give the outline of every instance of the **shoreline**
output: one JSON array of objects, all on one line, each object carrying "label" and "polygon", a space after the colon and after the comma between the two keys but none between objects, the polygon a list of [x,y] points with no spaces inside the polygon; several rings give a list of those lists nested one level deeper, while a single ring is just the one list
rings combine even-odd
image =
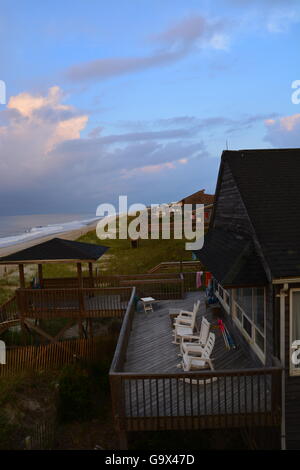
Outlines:
[{"label": "shoreline", "polygon": [[[75,240],[81,236],[91,231],[96,229],[98,221],[94,221],[89,224],[80,228],[75,229],[63,232],[59,232],[54,234],[43,236],[37,238],[12,245],[6,247],[0,248],[0,258],[22,250],[54,238],[60,238],[68,240]],[[0,265],[0,276],[4,275],[5,268],[8,266],[4,265]]]}]

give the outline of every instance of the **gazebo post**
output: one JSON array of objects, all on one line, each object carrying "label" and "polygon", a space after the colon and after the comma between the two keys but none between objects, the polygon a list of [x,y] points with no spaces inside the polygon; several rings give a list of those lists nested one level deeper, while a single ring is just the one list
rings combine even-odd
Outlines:
[{"label": "gazebo post", "polygon": [[24,268],[24,264],[19,264],[19,274],[20,284],[20,288],[24,289],[25,287],[25,281]]},{"label": "gazebo post", "polygon": [[[24,292],[20,292],[18,296],[17,295],[18,300],[20,315],[20,323],[22,334],[22,340],[26,345],[26,330],[24,321],[25,307],[25,297]],[[25,289],[25,281],[24,268],[24,264],[22,263],[21,265],[21,263],[17,266],[19,266],[19,271],[20,289]]]},{"label": "gazebo post", "polygon": [[[92,262],[90,262],[88,263],[89,277],[89,282],[90,288],[93,288],[94,286],[93,270],[93,266]],[[88,321],[89,327],[89,331],[90,337],[93,337],[93,321],[91,317]]]},{"label": "gazebo post", "polygon": [[38,275],[39,283],[40,287],[43,287],[43,266],[42,264],[38,264]]},{"label": "gazebo post", "polygon": [[94,287],[93,272],[93,266],[92,262],[90,262],[88,263],[89,273],[90,283],[90,287]]},{"label": "gazebo post", "polygon": [[82,265],[79,261],[77,264],[78,289],[78,293],[80,317],[78,321],[79,334],[82,338],[83,336],[83,326],[82,317],[84,313],[84,305],[83,294],[82,287],[83,289],[82,269]]}]

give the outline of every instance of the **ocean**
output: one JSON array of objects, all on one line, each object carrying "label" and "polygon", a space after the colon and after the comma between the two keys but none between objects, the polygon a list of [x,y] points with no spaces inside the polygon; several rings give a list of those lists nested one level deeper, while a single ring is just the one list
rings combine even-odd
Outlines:
[{"label": "ocean", "polygon": [[95,214],[48,214],[46,215],[30,215],[8,216],[0,216],[0,248],[1,248],[28,241],[45,236],[57,233],[79,229],[100,218],[95,216]]}]

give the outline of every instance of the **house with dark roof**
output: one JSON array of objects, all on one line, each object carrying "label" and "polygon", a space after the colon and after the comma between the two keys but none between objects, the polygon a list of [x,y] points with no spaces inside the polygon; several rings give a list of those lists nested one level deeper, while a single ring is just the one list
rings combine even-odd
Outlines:
[{"label": "house with dark roof", "polygon": [[257,150],[223,151],[217,183],[214,207],[208,233],[205,237],[203,248],[195,253],[200,260],[213,275],[213,283],[215,294],[226,313],[226,319],[244,351],[265,367],[281,366],[283,371],[282,376],[282,383],[278,385],[278,393],[281,393],[281,448],[300,449],[300,359],[300,347],[297,343],[300,339],[300,221],[297,216],[300,208],[300,149],[265,149]]},{"label": "house with dark roof", "polygon": [[182,204],[201,204],[208,205],[213,204],[214,200],[214,195],[208,194],[205,193],[205,189],[202,189],[190,195],[185,197],[179,201]]},{"label": "house with dark roof", "polygon": [[205,227],[209,224],[212,212],[213,205],[215,196],[211,194],[207,194],[205,193],[205,189],[202,189],[190,195],[185,197],[179,201],[176,205],[183,206],[187,204],[191,204],[192,205],[192,209],[194,212],[196,208],[196,204],[203,204],[204,206],[204,217]]}]

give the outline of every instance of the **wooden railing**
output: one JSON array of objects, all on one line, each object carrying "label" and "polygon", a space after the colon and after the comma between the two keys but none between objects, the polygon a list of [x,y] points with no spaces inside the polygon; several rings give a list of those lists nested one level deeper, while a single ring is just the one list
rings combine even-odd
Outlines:
[{"label": "wooden railing", "polygon": [[[98,288],[115,287],[119,287],[119,276],[94,276],[93,278],[87,277],[82,277],[83,287],[87,288],[92,287]],[[43,288],[59,289],[60,288],[78,288],[78,277],[70,277],[68,278],[47,278],[43,279]]]},{"label": "wooden railing", "polygon": [[282,371],[280,367],[237,370],[215,370],[191,372],[165,373],[129,373],[123,370],[134,316],[134,308],[130,300],[124,319],[109,374],[110,378],[113,413],[116,429],[120,436],[128,431],[147,430],[225,428],[252,426],[279,426],[281,418],[281,377]]},{"label": "wooden railing", "polygon": [[174,271],[181,272],[188,269],[195,270],[199,271],[205,269],[200,261],[173,261],[171,262],[162,262],[152,268],[147,272],[149,273],[160,272],[170,271],[170,272]]},{"label": "wooden railing", "polygon": [[21,317],[32,318],[56,318],[58,317],[65,318],[122,317],[126,310],[127,304],[131,296],[132,288],[128,287],[123,287],[119,288],[107,288],[103,289],[95,288],[89,288],[49,289],[17,289],[16,294]]},{"label": "wooden railing", "polygon": [[[184,292],[183,277],[178,273],[155,273],[153,274],[145,273],[143,274],[115,275],[116,276],[99,276],[91,278],[87,277],[83,277],[83,286],[86,288],[91,288],[92,283],[94,288],[128,287],[137,286],[137,296],[142,297],[151,296],[159,300],[168,299],[174,299],[183,298]],[[56,279],[43,279],[43,288],[60,289],[62,286],[75,289],[78,285],[78,279],[74,278],[67,278],[67,284],[65,278]]]},{"label": "wooden railing", "polygon": [[261,369],[192,372],[182,372],[174,374],[151,374],[117,373],[111,370],[110,377],[112,394],[113,410],[117,428],[128,431],[143,430],[176,429],[227,428],[249,426],[279,426],[281,416],[281,393],[280,382],[282,370],[277,368]]},{"label": "wooden railing", "polygon": [[135,286],[132,290],[131,296],[127,306],[126,312],[123,319],[122,326],[120,332],[118,342],[115,351],[113,359],[111,365],[110,371],[114,372],[118,372],[122,370],[124,364],[126,359],[126,354],[129,338],[135,311],[135,301],[136,291]]},{"label": "wooden railing", "polygon": [[0,307],[0,324],[6,322],[13,321],[19,318],[18,308],[16,296],[14,296],[8,300],[3,304]]},{"label": "wooden railing", "polygon": [[[195,291],[198,290],[197,284],[196,281],[197,272],[183,272],[182,274],[184,282],[184,288],[185,292]],[[202,286],[204,287],[204,283]]]},{"label": "wooden railing", "polygon": [[141,298],[144,297],[152,297],[158,300],[171,299],[178,299],[183,298],[184,294],[184,288],[183,279],[179,277],[178,279],[165,279],[161,280],[151,279],[135,279],[121,280],[120,283],[121,286],[135,286],[136,288],[137,296]]}]

